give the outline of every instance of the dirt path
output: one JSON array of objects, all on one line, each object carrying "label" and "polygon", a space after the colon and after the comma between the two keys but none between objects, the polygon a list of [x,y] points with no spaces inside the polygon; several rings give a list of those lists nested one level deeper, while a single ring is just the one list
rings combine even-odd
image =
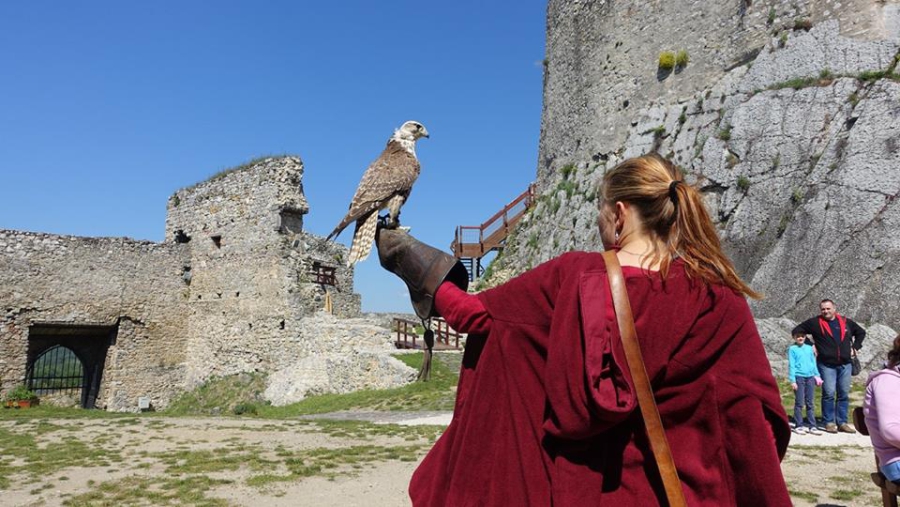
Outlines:
[{"label": "dirt path", "polygon": [[[199,505],[231,506],[262,505],[269,507],[302,505],[328,507],[362,506],[373,507],[408,505],[406,490],[410,475],[451,416],[446,413],[333,413],[346,421],[299,420],[283,421],[232,418],[202,419],[143,417],[107,419],[0,420],[0,502],[5,506]],[[782,468],[797,506],[867,506],[881,503],[868,475],[873,470],[873,457],[866,436],[844,435],[796,436]],[[421,422],[432,426],[407,425]]]}]

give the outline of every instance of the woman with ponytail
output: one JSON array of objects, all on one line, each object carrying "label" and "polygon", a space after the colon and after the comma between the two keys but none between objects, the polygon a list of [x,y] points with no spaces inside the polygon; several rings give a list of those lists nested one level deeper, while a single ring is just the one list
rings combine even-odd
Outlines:
[{"label": "woman with ponytail", "polygon": [[[400,231],[384,229],[376,239],[382,266],[400,276],[408,285],[416,312],[423,318],[441,314],[455,330],[468,333],[452,422],[413,475],[409,490],[413,505],[562,505],[666,506],[667,497],[637,402],[635,383],[625,359],[604,257],[600,253],[570,252],[547,262],[498,287],[473,295],[465,293],[466,277],[456,260]],[[791,504],[780,467],[790,435],[787,417],[746,299],[761,297],[741,280],[723,250],[700,193],[665,158],[652,155],[626,160],[605,174],[599,186],[599,230],[605,249],[614,251],[622,270],[643,360],[687,506],[786,506]]]}]

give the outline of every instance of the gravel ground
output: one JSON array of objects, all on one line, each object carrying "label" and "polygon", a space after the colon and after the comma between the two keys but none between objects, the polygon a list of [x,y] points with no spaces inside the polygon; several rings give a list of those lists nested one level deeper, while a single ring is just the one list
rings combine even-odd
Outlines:
[{"label": "gravel ground", "polygon": [[[65,501],[98,489],[101,484],[125,484],[134,478],[171,476],[170,466],[153,455],[174,450],[243,453],[247,447],[263,457],[274,459],[282,448],[288,450],[352,448],[359,445],[401,446],[418,442],[422,447],[411,460],[372,461],[329,477],[321,475],[274,483],[263,487],[251,486],[248,479],[261,472],[247,466],[205,474],[210,478],[228,480],[227,484],[214,485],[206,494],[206,498],[223,500],[227,505],[239,506],[264,505],[271,507],[301,505],[319,507],[343,507],[350,506],[383,507],[409,505],[406,489],[410,477],[432,442],[419,438],[412,441],[389,435],[361,438],[313,431],[308,425],[313,421],[276,421],[236,418],[156,418],[139,419],[130,424],[115,424],[105,420],[55,420],[35,422],[1,421],[0,429],[17,434],[33,433],[40,447],[75,437],[93,446],[103,446],[121,453],[125,460],[114,464],[69,466],[38,478],[20,473],[10,475],[10,485],[0,490],[1,505],[8,506],[63,506]],[[880,505],[880,495],[868,476],[874,469],[872,450],[867,436],[842,434],[792,435],[791,446],[782,467],[796,506],[858,507]],[[308,418],[341,419],[403,425],[447,425],[452,415],[448,412],[340,412]],[[17,464],[16,450],[0,448],[0,461]],[[154,505],[128,502],[122,503],[87,502],[74,505]],[[284,473],[282,462],[269,472]],[[194,505],[190,502],[173,505]]]}]

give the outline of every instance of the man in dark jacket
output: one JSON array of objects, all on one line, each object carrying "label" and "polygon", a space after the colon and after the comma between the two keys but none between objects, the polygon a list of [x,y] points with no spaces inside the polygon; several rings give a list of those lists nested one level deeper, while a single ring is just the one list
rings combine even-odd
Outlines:
[{"label": "man in dark jacket", "polygon": [[[852,320],[837,313],[834,301],[825,298],[820,304],[820,316],[809,319],[801,323],[792,331],[792,335],[803,334],[812,335],[817,354],[817,362],[823,380],[822,411],[826,431],[830,433],[841,431],[848,433],[855,433],[854,429],[848,422],[849,394],[851,375],[851,361],[861,347],[867,332]],[[835,412],[835,394],[837,408]]]}]

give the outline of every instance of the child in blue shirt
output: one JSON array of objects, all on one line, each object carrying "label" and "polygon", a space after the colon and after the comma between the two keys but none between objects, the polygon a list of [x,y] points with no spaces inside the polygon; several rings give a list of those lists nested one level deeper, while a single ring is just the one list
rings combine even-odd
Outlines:
[{"label": "child in blue shirt", "polygon": [[[816,428],[816,423],[814,407],[814,391],[816,386],[822,384],[821,376],[817,366],[816,356],[812,345],[806,343],[806,335],[798,334],[793,337],[795,342],[789,349],[788,353],[789,367],[789,380],[793,389],[796,393],[794,411],[794,418],[796,426],[794,431],[799,434],[809,433],[815,435],[821,434]],[[802,411],[804,403],[807,411],[806,425],[804,426]]]}]

